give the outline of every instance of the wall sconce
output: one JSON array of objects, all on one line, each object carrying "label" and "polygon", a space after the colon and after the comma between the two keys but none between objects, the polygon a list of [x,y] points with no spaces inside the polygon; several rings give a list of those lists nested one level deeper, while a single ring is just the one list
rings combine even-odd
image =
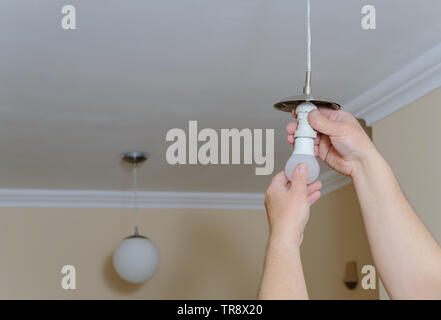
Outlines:
[{"label": "wall sconce", "polygon": [[351,261],[346,263],[345,272],[344,278],[343,279],[344,283],[348,289],[353,290],[357,287],[358,282],[357,265],[356,261]]}]

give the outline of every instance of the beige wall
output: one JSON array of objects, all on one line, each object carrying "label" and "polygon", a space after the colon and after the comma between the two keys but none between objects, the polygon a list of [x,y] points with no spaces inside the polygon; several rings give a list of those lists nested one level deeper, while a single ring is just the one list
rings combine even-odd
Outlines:
[{"label": "beige wall", "polygon": [[373,260],[368,245],[367,237],[365,232],[360,210],[353,185],[351,184],[322,198],[313,208],[309,222],[306,228],[302,248],[302,260],[304,267],[305,277],[308,285],[311,298],[318,299],[378,299],[378,290],[364,290],[359,283],[355,290],[348,290],[343,283],[346,261],[357,261],[359,279],[361,280],[361,269],[363,265],[373,265]]},{"label": "beige wall", "polygon": [[[118,278],[114,272],[111,261],[112,251],[119,241],[130,233],[132,220],[130,210],[106,209],[1,209],[0,214],[0,249],[2,260],[0,264],[0,298],[98,298],[102,299],[115,298],[157,299],[194,298],[254,298],[258,288],[266,237],[266,223],[264,212],[222,212],[149,210],[142,213],[140,221],[142,233],[148,235],[158,246],[162,260],[159,271],[150,282],[140,286],[127,284]],[[77,268],[77,290],[65,291],[60,287],[61,265],[72,264]]]},{"label": "beige wall", "polygon": [[[125,283],[115,275],[111,262],[112,251],[118,242],[131,232],[132,211],[123,209],[65,209],[1,208],[0,213],[0,299],[8,298],[106,299],[110,298],[155,299],[252,299],[256,297],[260,280],[267,237],[267,225],[265,212],[176,210],[144,210],[141,214],[141,231],[155,241],[159,248],[161,256],[161,266],[156,276],[144,285],[136,286]],[[361,290],[360,285],[354,292],[345,288],[342,281],[346,261],[354,259],[361,265],[372,263],[357,204],[352,187],[348,186],[323,198],[314,206],[303,244],[302,255],[311,298],[376,298],[378,293]],[[77,268],[77,290],[66,291],[60,288],[61,266],[71,264]]]},{"label": "beige wall", "polygon": [[[407,198],[422,220],[432,233],[439,243],[441,243],[441,196],[440,192],[441,170],[441,89],[439,89],[374,124],[373,129],[373,138],[376,145],[393,169]],[[381,297],[385,297],[384,290]]]}]

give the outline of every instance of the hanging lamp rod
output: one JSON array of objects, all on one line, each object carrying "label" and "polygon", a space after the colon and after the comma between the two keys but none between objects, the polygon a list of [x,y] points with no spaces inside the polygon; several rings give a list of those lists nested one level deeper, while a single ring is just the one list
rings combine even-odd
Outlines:
[{"label": "hanging lamp rod", "polygon": [[137,176],[137,168],[138,164],[144,162],[148,159],[148,155],[143,152],[135,151],[137,152],[127,152],[122,155],[122,160],[128,163],[132,164],[133,172],[133,186],[134,196],[133,200],[134,204],[133,211],[134,209],[134,233],[131,237],[143,237],[139,235],[138,213],[137,198],[138,187]]},{"label": "hanging lamp rod", "polygon": [[297,106],[305,102],[310,102],[319,107],[324,107],[333,109],[337,110],[341,108],[339,104],[327,99],[312,95],[311,79],[312,75],[311,52],[311,8],[311,0],[307,0],[306,25],[306,50],[306,70],[305,85],[303,89],[303,94],[289,97],[275,104],[274,108],[278,110],[291,113]]}]

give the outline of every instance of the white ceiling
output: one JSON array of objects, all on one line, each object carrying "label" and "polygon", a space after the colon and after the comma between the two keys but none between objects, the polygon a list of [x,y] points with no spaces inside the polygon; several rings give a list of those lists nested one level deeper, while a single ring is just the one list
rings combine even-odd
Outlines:
[{"label": "white ceiling", "polygon": [[[268,185],[269,176],[254,176],[254,166],[170,166],[165,162],[166,132],[172,128],[187,128],[188,120],[198,120],[200,128],[276,128],[276,170],[281,170],[291,151],[285,140],[284,127],[289,120],[288,114],[275,111],[272,106],[279,98],[300,92],[304,77],[305,1],[279,0],[154,0],[97,0],[67,1],[76,7],[78,29],[74,31],[61,30],[60,24],[62,3],[58,0],[21,1],[1,0],[0,8],[0,188],[53,189],[126,189],[129,183],[128,171],[120,163],[119,156],[123,151],[146,150],[152,157],[140,172],[140,185],[144,190],[167,191],[260,192]],[[441,26],[441,0],[369,0],[377,9],[377,31],[365,31],[360,28],[362,0],[312,0],[314,92],[345,104],[440,42]]]}]

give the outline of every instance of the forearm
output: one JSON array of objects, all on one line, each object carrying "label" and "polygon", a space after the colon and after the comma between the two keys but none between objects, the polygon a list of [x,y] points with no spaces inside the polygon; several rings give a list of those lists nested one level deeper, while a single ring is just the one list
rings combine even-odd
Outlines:
[{"label": "forearm", "polygon": [[401,190],[399,185],[391,169],[387,163],[376,150],[372,150],[364,159],[353,178],[374,259],[380,275],[387,290],[392,298],[401,299],[424,298],[441,298],[441,249],[412,209]]},{"label": "forearm", "polygon": [[293,241],[287,238],[271,236],[268,245],[261,287],[259,294],[259,299],[279,300],[290,299],[308,299],[307,291],[301,263],[299,246]]}]

